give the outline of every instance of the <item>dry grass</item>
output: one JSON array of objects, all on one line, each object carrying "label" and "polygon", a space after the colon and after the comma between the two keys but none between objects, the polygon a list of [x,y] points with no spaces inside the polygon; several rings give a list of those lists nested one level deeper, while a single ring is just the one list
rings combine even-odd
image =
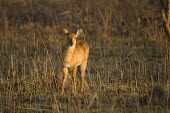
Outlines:
[{"label": "dry grass", "polygon": [[[1,32],[0,37],[0,112],[89,112],[149,112],[169,112],[170,101],[169,92],[169,42],[164,31],[162,21],[159,13],[154,10],[159,10],[159,6],[158,2],[150,3],[148,2],[152,0],[133,0],[135,1],[127,0],[125,3],[124,0],[108,0],[107,2],[104,0],[92,1],[88,0],[76,1],[65,0],[67,1],[43,0],[35,0],[31,2],[28,0],[23,1],[19,0],[12,1],[0,0],[0,6],[2,10],[0,13],[0,28]],[[65,42],[65,38],[60,31],[65,26],[73,31],[80,28],[84,28],[85,34],[79,39],[85,39],[88,43],[90,47],[90,53],[86,75],[86,83],[85,92],[73,95],[71,89],[71,80],[68,80],[65,94],[61,94],[59,90],[59,86],[61,82],[57,80],[55,76],[61,71],[61,67],[62,55],[61,50]],[[77,78],[78,89],[80,89],[80,75]],[[147,8],[145,4],[148,3]]]}]

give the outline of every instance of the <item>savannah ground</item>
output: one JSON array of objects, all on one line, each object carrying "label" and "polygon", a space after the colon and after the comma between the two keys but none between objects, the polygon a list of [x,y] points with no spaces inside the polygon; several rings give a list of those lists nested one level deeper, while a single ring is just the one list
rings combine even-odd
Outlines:
[{"label": "savannah ground", "polygon": [[[161,5],[159,0],[79,0],[81,1],[72,0],[0,0],[0,84],[0,112],[4,113],[13,112],[58,112],[81,113],[102,112],[115,113],[119,112],[160,113],[170,112],[169,81],[170,77],[170,64],[169,59],[170,55],[169,44],[169,39],[165,31],[161,16]],[[80,93],[80,72],[77,73],[77,91],[76,95],[72,95],[71,78],[68,79],[65,93],[61,94],[60,88],[61,82],[58,76],[62,69],[62,48],[65,44],[67,38],[63,35],[62,28],[67,28],[71,31],[75,32],[81,27],[84,31],[84,35],[78,38],[86,41],[90,47],[90,51],[87,70],[86,71],[86,83],[84,93]]]}]

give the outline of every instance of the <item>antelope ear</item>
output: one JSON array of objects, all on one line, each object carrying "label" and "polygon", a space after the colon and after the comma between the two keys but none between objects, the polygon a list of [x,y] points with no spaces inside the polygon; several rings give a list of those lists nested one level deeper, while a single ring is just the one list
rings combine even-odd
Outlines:
[{"label": "antelope ear", "polygon": [[69,33],[67,29],[64,28],[63,30],[65,34],[68,34]]},{"label": "antelope ear", "polygon": [[82,34],[83,33],[83,29],[79,29],[76,34],[76,38]]}]

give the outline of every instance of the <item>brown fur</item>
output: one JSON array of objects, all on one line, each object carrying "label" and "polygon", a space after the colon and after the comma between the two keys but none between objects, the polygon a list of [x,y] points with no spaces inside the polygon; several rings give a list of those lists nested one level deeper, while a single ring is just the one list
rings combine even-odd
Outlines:
[{"label": "brown fur", "polygon": [[81,40],[76,41],[76,39],[80,34],[81,36],[82,30],[83,29],[79,29],[76,34],[72,33],[69,33],[65,28],[64,31],[66,34],[68,39],[68,43],[67,48],[64,53],[63,70],[63,77],[62,92],[64,92],[64,90],[66,82],[68,75],[68,68],[71,68],[72,72],[71,77],[72,75],[73,85],[73,93],[77,92],[76,91],[76,75],[77,67],[80,66],[81,75],[82,81],[81,80],[82,85],[81,87],[81,91],[83,91],[84,87],[84,82],[85,72],[87,64],[88,57],[89,53],[89,47],[85,41]]}]

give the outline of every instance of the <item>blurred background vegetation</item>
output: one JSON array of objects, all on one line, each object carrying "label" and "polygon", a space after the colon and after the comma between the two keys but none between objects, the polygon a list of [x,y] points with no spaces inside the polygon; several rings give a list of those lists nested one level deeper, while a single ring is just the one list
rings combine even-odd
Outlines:
[{"label": "blurred background vegetation", "polygon": [[[149,112],[169,112],[170,101],[169,92],[170,87],[169,82],[170,65],[169,58],[170,54],[169,49],[169,37],[165,29],[164,23],[162,19],[162,10],[167,11],[167,4],[166,0],[78,0],[0,0],[0,87],[0,112]],[[84,35],[79,38],[86,40],[90,47],[90,53],[87,72],[86,73],[86,91],[82,94],[78,92],[76,96],[72,95],[70,85],[72,80],[68,80],[68,84],[66,88],[66,93],[62,95],[59,89],[61,81],[57,80],[56,75],[61,71],[62,65],[62,48],[65,42],[65,38],[62,32],[62,28],[67,28],[74,33],[81,27],[84,31]],[[78,89],[80,85],[79,77],[77,77]]]},{"label": "blurred background vegetation", "polygon": [[127,1],[121,0],[97,0],[99,1],[94,0],[90,1],[91,0],[83,0],[79,1],[73,0],[25,0],[24,1],[20,0],[11,0],[7,1],[5,0],[1,0],[1,5],[0,3],[1,10],[0,14],[1,18],[0,22],[2,31],[7,30],[5,31],[16,29],[23,29],[23,27],[29,27],[34,26],[42,28],[40,27],[54,28],[57,32],[61,28],[66,27],[70,28],[74,30],[80,27],[87,31],[87,33],[93,36],[98,35],[101,37],[114,36],[118,36],[122,35],[134,37],[141,37],[164,38],[165,36],[162,29],[163,29],[161,15],[163,5],[159,2],[163,0],[125,0]]}]

